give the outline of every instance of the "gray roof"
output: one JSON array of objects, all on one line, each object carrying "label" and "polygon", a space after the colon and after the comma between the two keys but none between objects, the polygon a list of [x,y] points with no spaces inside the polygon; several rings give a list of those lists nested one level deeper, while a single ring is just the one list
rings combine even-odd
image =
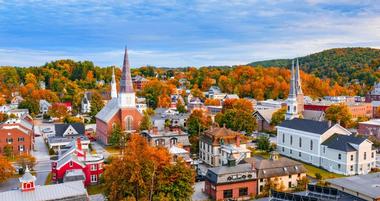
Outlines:
[{"label": "gray roof", "polygon": [[356,147],[355,149],[351,144],[358,145],[367,140],[366,138],[358,137],[356,137],[352,135],[347,135],[335,134],[333,135],[322,143],[322,145],[324,145],[332,149],[334,149],[347,152],[352,151],[356,151]]},{"label": "gray roof", "polygon": [[252,165],[248,163],[244,163],[246,164],[239,164],[235,166],[229,167],[231,166],[221,166],[213,168],[209,168],[208,171],[210,171],[218,175],[226,174],[237,173],[243,172],[252,171]]},{"label": "gray roof", "polygon": [[71,126],[77,131],[79,135],[84,135],[85,131],[85,127],[83,123],[72,123],[70,124],[55,124],[55,136],[58,137],[63,137],[63,133]]},{"label": "gray roof", "polygon": [[[82,197],[87,198],[87,192],[82,181],[75,181],[71,182],[51,185],[37,186],[36,185],[35,190],[31,191],[23,192],[20,190],[13,190],[0,193],[0,201],[46,201],[61,200],[65,198],[71,198],[73,199],[78,197]],[[76,200],[82,200],[81,198]]]},{"label": "gray roof", "polygon": [[326,121],[318,121],[303,119],[295,118],[291,120],[286,120],[281,123],[278,127],[283,127],[298,130],[313,133],[319,134],[323,134],[332,127],[334,126],[333,124],[329,125],[330,124]]},{"label": "gray roof", "polygon": [[100,110],[96,116],[96,118],[102,121],[107,123],[119,110],[120,108],[119,109],[118,99],[114,98],[115,99],[112,99]]},{"label": "gray roof", "polygon": [[380,174],[379,172],[377,173],[373,173],[365,175],[346,177],[343,178],[329,179],[326,181],[328,182],[335,186],[343,187],[344,189],[348,189],[356,194],[356,192],[370,197],[374,199],[379,199],[380,197]]},{"label": "gray roof", "polygon": [[269,123],[271,122],[272,116],[275,112],[279,110],[281,108],[276,108],[272,109],[264,109],[256,110],[254,113],[254,114],[257,113],[264,118],[265,121]]},{"label": "gray roof", "polygon": [[325,112],[323,111],[308,110],[304,110],[302,114],[304,119],[319,121],[320,121],[324,120],[325,114]]}]

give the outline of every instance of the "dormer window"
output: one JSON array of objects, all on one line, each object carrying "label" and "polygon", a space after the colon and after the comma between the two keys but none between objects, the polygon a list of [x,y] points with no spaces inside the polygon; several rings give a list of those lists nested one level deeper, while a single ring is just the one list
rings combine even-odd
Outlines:
[{"label": "dormer window", "polygon": [[71,167],[73,167],[73,162],[71,160],[69,163],[70,168]]}]

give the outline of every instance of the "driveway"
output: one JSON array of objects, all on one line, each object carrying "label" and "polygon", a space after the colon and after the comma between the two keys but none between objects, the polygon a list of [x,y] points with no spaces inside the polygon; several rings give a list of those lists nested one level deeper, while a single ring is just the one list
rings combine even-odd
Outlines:
[{"label": "driveway", "polygon": [[18,178],[11,178],[6,181],[7,182],[0,183],[0,192],[8,191],[14,189],[16,189],[20,184]]},{"label": "driveway", "polygon": [[51,170],[51,162],[50,157],[48,153],[48,148],[47,148],[43,139],[42,136],[40,136],[35,138],[35,148],[36,150],[32,152],[32,154],[36,159],[37,163],[34,169],[37,174],[36,185],[44,185],[47,177]]},{"label": "driveway", "polygon": [[203,187],[204,189],[204,184],[205,182],[203,181],[201,182],[196,182],[194,188],[194,192],[192,196],[192,200],[195,201],[204,201],[209,200],[208,195],[202,192]]}]

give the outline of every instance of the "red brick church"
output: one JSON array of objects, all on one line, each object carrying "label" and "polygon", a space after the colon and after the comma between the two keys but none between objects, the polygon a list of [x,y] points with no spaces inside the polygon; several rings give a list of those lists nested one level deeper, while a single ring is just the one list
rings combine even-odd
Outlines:
[{"label": "red brick church", "polygon": [[116,91],[116,83],[114,73],[112,76],[112,85],[111,90],[112,99],[105,106],[96,116],[96,136],[98,140],[107,145],[112,129],[116,125],[120,125],[123,131],[127,132],[132,133],[136,132],[139,128],[140,123],[142,119],[142,114],[137,110],[136,105],[136,100],[135,93],[133,87],[131,75],[127,49],[125,49],[124,60],[122,70],[122,74],[120,82],[120,89],[118,94]]}]

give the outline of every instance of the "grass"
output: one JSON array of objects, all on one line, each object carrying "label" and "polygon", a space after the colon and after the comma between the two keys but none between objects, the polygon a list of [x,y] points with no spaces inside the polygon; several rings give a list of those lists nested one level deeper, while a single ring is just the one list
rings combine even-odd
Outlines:
[{"label": "grass", "polygon": [[270,157],[270,153],[266,151],[259,150],[251,148],[247,148],[252,151],[251,152],[252,156],[250,157],[257,156],[259,156],[265,159],[269,159]]},{"label": "grass", "polygon": [[47,177],[45,181],[45,185],[50,185],[52,181],[52,173],[50,172]]},{"label": "grass", "polygon": [[99,185],[91,185],[87,187],[87,191],[89,195],[102,194],[104,192],[105,188],[106,187],[102,184],[97,184]]},{"label": "grass", "polygon": [[334,173],[326,171],[326,170],[313,166],[312,165],[303,163],[304,166],[307,170],[307,175],[313,178],[316,178],[315,174],[318,173],[322,176],[322,179],[330,179],[335,178],[346,177],[343,175]]}]

